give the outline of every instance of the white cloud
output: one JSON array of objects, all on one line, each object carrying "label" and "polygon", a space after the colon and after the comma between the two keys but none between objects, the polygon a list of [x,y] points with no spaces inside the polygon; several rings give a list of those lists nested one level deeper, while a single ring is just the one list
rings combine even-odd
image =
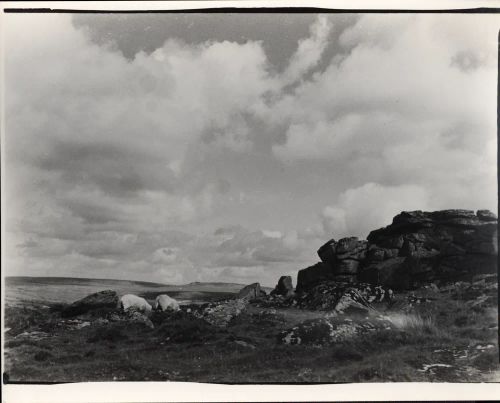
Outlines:
[{"label": "white cloud", "polygon": [[[497,17],[486,15],[364,15],[342,32],[333,32],[335,16],[319,16],[282,73],[272,69],[261,42],[210,42],[194,45],[170,39],[150,54],[141,51],[131,60],[107,46],[98,46],[72,25],[68,15],[7,15],[5,19],[6,127],[6,228],[10,235],[8,266],[33,273],[106,275],[179,282],[208,279],[274,282],[274,277],[295,272],[308,262],[313,263],[316,248],[329,236],[367,235],[369,231],[387,224],[400,210],[452,208],[496,208],[496,133]],[[326,48],[335,43],[333,60],[326,60]],[[215,235],[212,229],[223,226]],[[231,225],[241,222],[247,227]]]},{"label": "white cloud", "polygon": [[368,183],[360,187],[351,189],[342,193],[334,205],[325,207],[321,215],[321,219],[326,237],[342,238],[349,236],[357,236],[364,239],[371,231],[390,224],[393,217],[402,211],[425,210],[429,207],[427,194],[424,188],[413,185],[391,186],[384,186],[374,183]]},{"label": "white cloud", "polygon": [[289,85],[300,79],[306,73],[318,64],[324,51],[328,44],[329,35],[332,27],[331,21],[325,15],[320,15],[315,22],[310,28],[310,37],[300,40],[296,52],[293,54],[287,67],[280,78],[281,86]]}]

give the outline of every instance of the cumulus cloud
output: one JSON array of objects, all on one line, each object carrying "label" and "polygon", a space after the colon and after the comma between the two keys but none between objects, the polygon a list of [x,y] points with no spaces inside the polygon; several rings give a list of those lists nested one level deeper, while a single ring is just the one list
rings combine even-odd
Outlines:
[{"label": "cumulus cloud", "polygon": [[428,196],[425,189],[419,186],[412,185],[386,186],[374,183],[368,183],[360,187],[351,189],[342,193],[335,204],[325,207],[321,215],[322,223],[324,231],[327,236],[338,238],[349,236],[357,236],[363,239],[368,235],[370,231],[390,224],[394,216],[402,211],[409,211],[418,209],[425,210],[429,207]]},{"label": "cumulus cloud", "polygon": [[297,50],[291,57],[288,65],[281,78],[281,85],[289,85],[300,79],[306,73],[320,62],[323,53],[328,45],[329,36],[332,26],[331,21],[324,15],[320,15],[310,28],[310,36],[299,41]]},{"label": "cumulus cloud", "polygon": [[475,208],[482,206],[496,210],[496,122],[495,118],[496,80],[496,39],[498,26],[489,15],[475,22],[465,16],[395,16],[388,22],[386,16],[364,14],[354,25],[344,30],[339,40],[347,52],[333,60],[327,69],[299,87],[294,94],[282,98],[273,108],[274,118],[287,127],[285,139],[272,147],[275,155],[290,166],[308,160],[332,166],[332,175],[339,175],[340,170],[354,182],[377,182],[384,186],[414,184],[425,188],[433,206],[459,205]]},{"label": "cumulus cloud", "polygon": [[209,39],[192,43],[168,37],[161,46],[125,56],[114,47],[96,42],[74,26],[69,15],[8,14],[5,19],[5,129],[5,180],[6,260],[13,273],[104,276],[178,282],[208,279],[272,282],[279,274],[292,274],[315,259],[315,249],[329,236],[367,235],[368,231],[386,224],[401,210],[451,208],[496,208],[496,80],[498,23],[489,15],[363,15],[337,25],[338,15],[319,15],[311,25],[309,35],[299,40],[286,66],[274,67],[263,43],[252,39],[236,42]]}]

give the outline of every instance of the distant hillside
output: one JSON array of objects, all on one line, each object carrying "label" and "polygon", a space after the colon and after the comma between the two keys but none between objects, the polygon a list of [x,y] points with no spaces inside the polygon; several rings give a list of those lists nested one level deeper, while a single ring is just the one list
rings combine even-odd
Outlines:
[{"label": "distant hillside", "polygon": [[148,299],[154,299],[158,294],[167,293],[181,302],[188,301],[206,301],[224,298],[229,298],[243,288],[244,284],[216,282],[194,282],[184,285],[172,285],[141,281],[104,279],[57,277],[7,276],[5,280],[5,286],[6,295],[5,300],[7,304],[16,304],[26,301],[63,302],[69,303],[92,293],[107,289],[111,289],[122,295],[130,293],[142,296]]},{"label": "distant hillside", "polygon": [[159,283],[140,281],[127,280],[107,279],[86,278],[64,277],[47,277],[25,276],[7,276],[5,279],[7,285],[22,284],[47,284],[58,285],[62,284],[75,285],[96,285],[115,284],[119,283],[124,284],[132,284],[149,287],[164,287],[169,285]]}]

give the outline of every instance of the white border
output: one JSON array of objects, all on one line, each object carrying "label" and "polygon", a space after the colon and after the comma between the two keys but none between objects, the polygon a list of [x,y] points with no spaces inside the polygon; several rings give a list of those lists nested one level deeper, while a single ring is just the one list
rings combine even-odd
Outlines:
[{"label": "white border", "polygon": [[101,402],[246,402],[265,401],[269,402],[340,401],[436,400],[489,400],[498,401],[500,394],[500,384],[496,383],[481,384],[451,383],[380,383],[358,384],[318,385],[248,385],[244,386],[173,382],[137,382],[102,382],[40,386],[30,385],[4,385],[3,401],[9,403],[65,403],[70,401],[76,403]]},{"label": "white border", "polygon": [[491,8],[500,7],[500,0],[378,0],[249,0],[192,0],[188,1],[75,1],[43,1],[3,2],[2,8],[48,8],[70,10],[167,10],[213,8],[234,7],[242,8],[263,7],[307,7],[331,9],[362,10],[388,10],[392,9],[407,10],[430,10],[467,9],[485,7]]},{"label": "white border", "polygon": [[[441,400],[498,400],[500,396],[500,383],[453,384],[437,383],[390,383],[311,385],[225,385],[177,382],[102,382],[50,385],[2,385],[2,401],[8,403],[110,402],[200,402],[301,401],[330,401]],[[61,2],[3,2],[0,6],[2,10],[6,8],[48,8],[70,10],[168,10],[234,7],[242,8],[263,7],[314,7],[330,9],[377,10],[383,11],[389,9],[427,10],[466,9],[484,7],[489,8],[500,7],[500,0],[435,0],[431,1],[417,0],[339,0],[324,1],[319,0],[242,0],[238,1],[157,1],[151,2],[141,1]],[[1,150],[2,194],[4,186],[4,148],[2,145]],[[1,120],[1,139],[4,146],[4,120],[2,107]],[[3,105],[3,85],[1,85],[1,105]],[[3,57],[1,71],[3,84]],[[2,292],[4,287],[4,280],[2,275]],[[2,212],[5,202],[2,197]],[[4,224],[2,219],[2,233],[4,232]],[[2,322],[4,313],[2,303]]]}]

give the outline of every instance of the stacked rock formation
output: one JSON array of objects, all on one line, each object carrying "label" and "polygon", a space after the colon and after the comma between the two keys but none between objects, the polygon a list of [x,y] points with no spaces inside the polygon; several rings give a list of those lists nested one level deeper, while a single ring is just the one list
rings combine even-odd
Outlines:
[{"label": "stacked rock formation", "polygon": [[468,210],[445,210],[433,212],[403,212],[395,217],[391,225],[371,232],[366,241],[353,237],[329,241],[317,251],[322,262],[300,271],[298,277],[297,291],[302,291],[328,280],[353,283],[360,282],[382,285],[397,289],[406,289],[430,282],[442,283],[461,280],[470,280],[476,274],[496,273],[498,256],[497,237],[497,216],[486,210],[480,210],[476,213]]}]

